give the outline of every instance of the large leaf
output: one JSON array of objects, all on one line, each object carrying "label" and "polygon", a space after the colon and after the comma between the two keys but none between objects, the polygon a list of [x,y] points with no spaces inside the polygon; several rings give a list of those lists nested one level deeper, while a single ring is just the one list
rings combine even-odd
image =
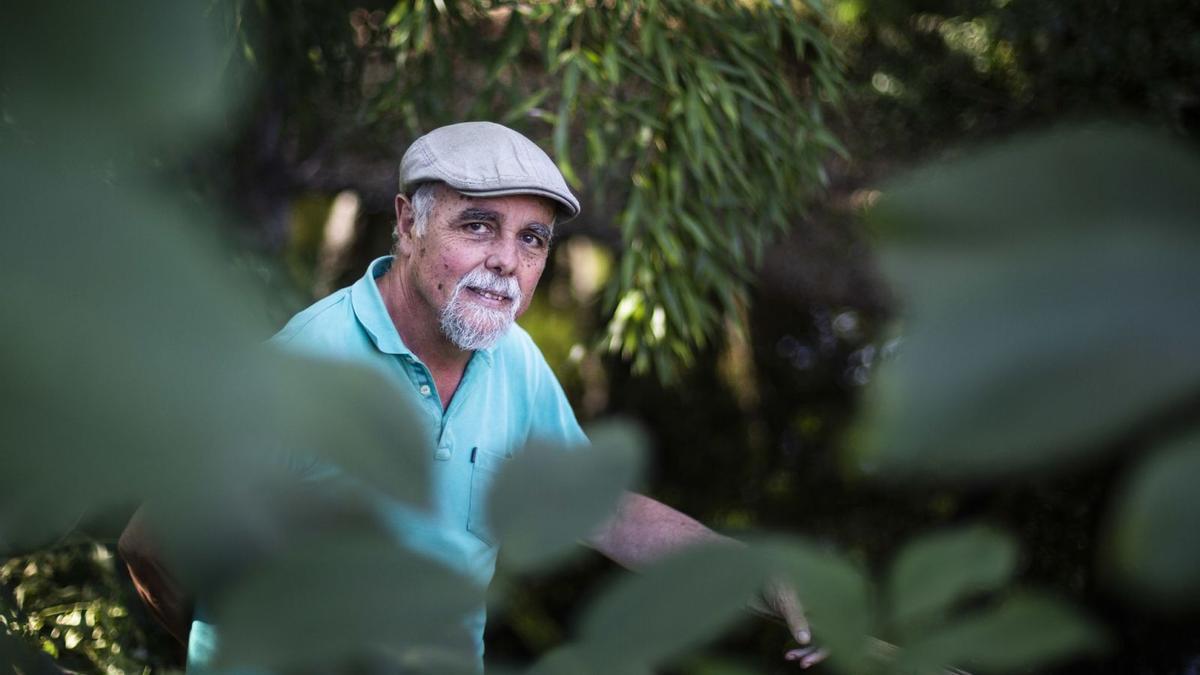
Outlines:
[{"label": "large leaf", "polygon": [[902,626],[915,620],[935,618],[951,609],[954,604],[976,594],[997,589],[1009,581],[1013,574],[1017,555],[1017,548],[1010,538],[996,531],[977,526],[932,534],[911,541],[902,549],[892,566],[888,585],[890,618],[893,624]]},{"label": "large leaf", "polygon": [[357,531],[325,533],[289,547],[228,589],[216,608],[216,620],[222,631],[218,655],[219,664],[291,667],[343,664],[367,653],[421,672],[470,672],[475,666],[475,647],[464,617],[482,605],[484,590],[466,578],[401,547],[386,535],[361,529]]},{"label": "large leaf", "polygon": [[940,673],[943,666],[975,668],[989,673],[1024,672],[1102,648],[1104,636],[1101,630],[1087,618],[1063,603],[1033,594],[1023,594],[1012,597],[999,606],[973,614],[918,642],[906,645],[900,656],[898,672]]},{"label": "large leaf", "polygon": [[581,621],[580,655],[601,672],[626,671],[632,668],[648,668],[716,636],[741,616],[743,609],[764,582],[767,568],[764,558],[749,548],[728,544],[710,544],[691,548],[664,559],[637,574],[624,576],[587,607]]},{"label": "large leaf", "polygon": [[1125,486],[1123,495],[1115,505],[1109,547],[1109,563],[1140,600],[1168,606],[1194,606],[1200,595],[1200,537],[1197,533],[1197,525],[1200,521],[1200,499],[1195,486],[1200,483],[1200,434],[1194,431],[1159,450],[1140,467]]},{"label": "large leaf", "polygon": [[1079,458],[1200,388],[1200,361],[1190,355],[1200,334],[1199,267],[1200,161],[1174,143],[1139,132],[1102,128],[1080,132],[1051,134],[1013,143],[971,159],[923,171],[891,190],[876,215],[886,232],[885,263],[908,305],[901,356],[881,369],[868,406],[870,429],[858,447],[858,460],[868,470],[960,477],[994,476]]},{"label": "large leaf", "polygon": [[874,624],[870,583],[857,567],[840,556],[812,544],[793,539],[773,538],[757,544],[769,560],[773,576],[786,580],[795,590],[811,625],[814,642],[828,649],[830,664],[840,672],[851,673],[861,672],[868,656],[868,636]]},{"label": "large leaf", "polygon": [[[6,467],[0,478],[0,531],[10,547],[25,548],[58,536],[88,509],[154,497],[167,501],[199,494],[219,504],[219,489],[255,482],[291,464],[325,462],[404,499],[421,500],[427,483],[423,433],[398,392],[377,373],[344,365],[277,356],[258,344],[271,331],[249,300],[251,290],[228,274],[220,249],[198,231],[197,215],[149,190],[101,184],[89,171],[57,168],[33,152],[0,156],[0,202],[5,220],[27,225],[12,231],[0,253],[0,309],[11,322],[0,336],[5,383],[0,390],[0,425],[5,431]],[[63,184],[73,185],[68,197],[61,194]]]},{"label": "large leaf", "polygon": [[529,568],[546,564],[571,550],[613,513],[622,494],[634,486],[642,468],[644,439],[631,425],[610,424],[592,430],[592,446],[574,450],[535,444],[518,454],[497,478],[490,499],[490,511],[505,560],[519,568]]},{"label": "large leaf", "polygon": [[197,129],[212,128],[223,121],[221,114],[229,101],[229,81],[222,81],[225,55],[215,17],[221,13],[210,8],[165,4],[149,0],[133,0],[108,6],[50,2],[22,7],[7,2],[0,6],[0,79],[6,82],[5,110],[25,132],[47,133],[50,141],[70,144],[76,158],[94,159],[97,151],[125,152],[157,142],[195,138]]}]

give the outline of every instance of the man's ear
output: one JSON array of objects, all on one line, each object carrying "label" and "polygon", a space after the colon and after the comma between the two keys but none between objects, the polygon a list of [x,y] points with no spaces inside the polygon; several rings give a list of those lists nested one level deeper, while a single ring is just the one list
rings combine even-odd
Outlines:
[{"label": "man's ear", "polygon": [[395,229],[397,251],[402,255],[410,256],[414,248],[413,244],[415,220],[415,214],[410,201],[405,194],[397,194],[395,201],[396,224]]}]

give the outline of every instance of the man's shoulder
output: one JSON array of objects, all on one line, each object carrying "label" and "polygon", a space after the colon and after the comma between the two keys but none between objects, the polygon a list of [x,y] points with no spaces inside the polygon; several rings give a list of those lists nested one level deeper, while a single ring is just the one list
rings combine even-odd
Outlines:
[{"label": "man's shoulder", "polygon": [[282,329],[271,338],[271,342],[282,346],[294,345],[299,346],[358,335],[358,328],[351,301],[350,286],[339,290],[314,303],[292,317]]}]

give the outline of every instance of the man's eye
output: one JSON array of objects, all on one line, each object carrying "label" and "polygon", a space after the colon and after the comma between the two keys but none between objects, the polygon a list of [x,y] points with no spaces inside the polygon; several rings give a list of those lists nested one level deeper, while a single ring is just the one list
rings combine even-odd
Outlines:
[{"label": "man's eye", "polygon": [[485,233],[489,228],[487,224],[482,222],[470,222],[463,227],[471,233]]},{"label": "man's eye", "polygon": [[528,245],[541,248],[545,246],[545,240],[540,236],[533,234],[525,234],[523,237],[523,241]]}]

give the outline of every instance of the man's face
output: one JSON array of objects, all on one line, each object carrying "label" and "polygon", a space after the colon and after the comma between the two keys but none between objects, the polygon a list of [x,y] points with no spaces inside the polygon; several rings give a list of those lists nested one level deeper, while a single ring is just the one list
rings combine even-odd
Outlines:
[{"label": "man's face", "polygon": [[[527,308],[546,263],[554,213],[551,203],[543,198],[524,195],[482,198],[467,197],[441,185],[423,235],[401,231],[399,254],[407,257],[409,281],[421,300],[438,319],[444,335],[461,349],[483,349],[494,343]],[[407,204],[399,210],[402,221]]]}]

